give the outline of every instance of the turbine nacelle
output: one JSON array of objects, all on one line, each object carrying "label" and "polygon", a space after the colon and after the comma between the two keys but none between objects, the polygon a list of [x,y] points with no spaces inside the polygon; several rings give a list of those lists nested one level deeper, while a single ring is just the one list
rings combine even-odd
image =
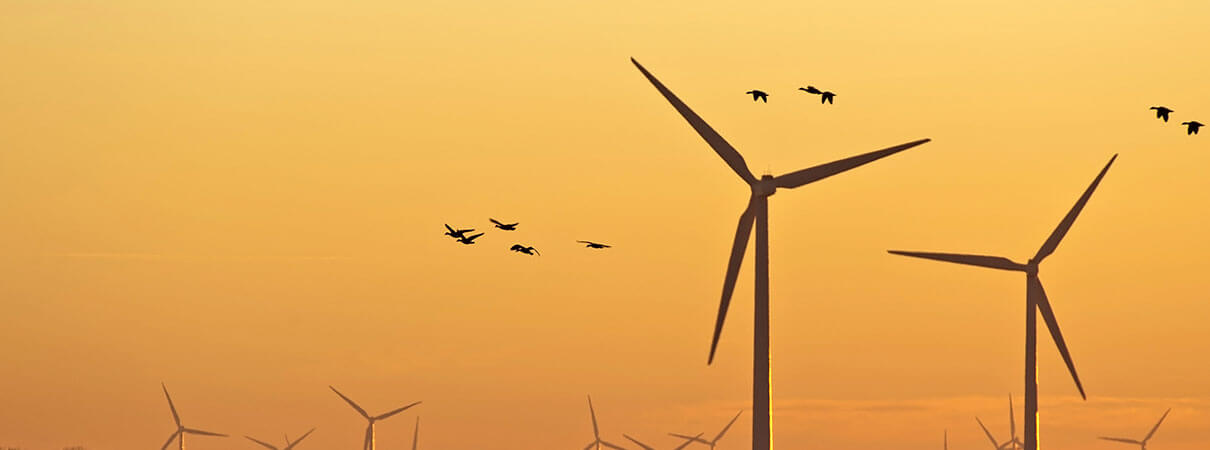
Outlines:
[{"label": "turbine nacelle", "polygon": [[775,178],[771,175],[766,174],[756,181],[751,184],[752,195],[755,197],[767,197],[773,195],[778,187],[776,183]]}]

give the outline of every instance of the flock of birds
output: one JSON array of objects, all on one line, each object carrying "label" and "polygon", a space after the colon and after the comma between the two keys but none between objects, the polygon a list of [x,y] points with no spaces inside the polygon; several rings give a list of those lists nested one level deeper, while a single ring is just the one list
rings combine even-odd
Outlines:
[{"label": "flock of birds", "polygon": [[[812,85],[805,88],[798,88],[798,90],[821,96],[821,103],[833,104],[836,94],[829,91],[822,91]],[[767,92],[760,90],[752,90],[745,93],[752,96],[754,102],[759,100],[768,103],[768,94]]]},{"label": "flock of birds", "polygon": [[[1156,111],[1156,117],[1163,120],[1164,122],[1168,122],[1169,116],[1174,110],[1171,109],[1164,106],[1155,106],[1155,107],[1148,108]],[[1196,121],[1187,121],[1180,124],[1187,127],[1187,134],[1190,135],[1198,134],[1199,128],[1205,125]]]},{"label": "flock of birds", "polygon": [[[443,234],[452,238],[456,241],[465,245],[470,245],[474,244],[476,239],[486,234],[482,232],[472,235],[466,235],[476,230],[472,228],[462,229],[455,229],[448,224],[444,224],[447,231]],[[509,250],[515,252],[530,255],[541,255],[534,246],[527,246],[520,244],[513,244]],[[503,223],[493,218],[488,218],[495,228],[505,231],[516,231],[519,223]],[[584,240],[577,240],[576,242],[584,244],[586,248],[597,249],[601,249],[610,248],[610,245]]]}]

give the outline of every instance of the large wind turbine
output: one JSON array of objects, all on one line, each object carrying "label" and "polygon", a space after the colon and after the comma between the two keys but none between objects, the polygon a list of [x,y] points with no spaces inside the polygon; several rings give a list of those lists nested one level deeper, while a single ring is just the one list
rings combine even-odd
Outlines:
[{"label": "large wind turbine", "polygon": [[713,450],[721,439],[738,418],[742,411],[740,411],[713,439],[708,441],[700,438],[701,434],[697,436],[691,436],[673,433],[669,434],[682,439],[685,439],[707,445]]},{"label": "large wind turbine", "polygon": [[224,437],[228,435],[206,431],[184,427],[167,390],[165,385],[162,382],[162,388],[168,401],[177,429],[168,439],[163,445],[161,450],[166,450],[173,440],[177,438],[179,450],[185,450],[185,434],[191,434]]},{"label": "large wind turbine", "polygon": [[246,438],[262,446],[271,450],[293,450],[295,446],[311,434],[316,429],[313,428],[297,439],[292,441],[286,436],[286,446],[279,449],[278,447],[263,441],[245,435]]},{"label": "large wind turbine", "polygon": [[752,174],[741,155],[711,127],[632,57],[631,61],[640,71],[751,189],[751,196],[747,207],[740,217],[725,278],[708,361],[712,363],[741,263],[755,222],[756,226],[754,308],[755,312],[753,368],[753,450],[767,450],[771,448],[772,424],[770,361],[770,331],[768,258],[768,199],[778,188],[791,189],[817,181],[911,148],[929,141],[925,139],[820,165],[775,177],[767,174],[758,179]]},{"label": "large wind turbine", "polygon": [[1147,435],[1141,440],[1142,441],[1122,438],[1108,437],[1099,437],[1099,439],[1134,444],[1141,446],[1141,450],[1145,450],[1149,440],[1155,433],[1170,411],[1172,409],[1168,409],[1161,417]]},{"label": "large wind turbine", "polygon": [[601,438],[599,434],[599,429],[595,415],[595,410],[591,401],[591,397],[588,395],[588,401],[593,428],[594,440],[585,447],[584,450],[600,450],[602,446],[617,450],[626,450],[621,447],[603,440]]},{"label": "large wind turbine", "polygon": [[1041,314],[1082,398],[1086,396],[1051,306],[1038,276],[1039,265],[1048,255],[1052,254],[1067,233],[1116,158],[1115,154],[1032,258],[1025,264],[1018,263],[1003,257],[978,255],[897,251],[888,251],[893,254],[1025,273],[1027,285],[1026,309],[1025,376],[1025,450],[1038,450],[1038,409],[1036,361],[1037,315]]},{"label": "large wind turbine", "polygon": [[375,423],[390,417],[421,403],[419,401],[399,408],[377,416],[370,416],[367,412],[351,399],[345,396],[333,387],[329,386],[331,390],[343,399],[368,421],[363,446],[363,450],[376,450],[375,435]]}]

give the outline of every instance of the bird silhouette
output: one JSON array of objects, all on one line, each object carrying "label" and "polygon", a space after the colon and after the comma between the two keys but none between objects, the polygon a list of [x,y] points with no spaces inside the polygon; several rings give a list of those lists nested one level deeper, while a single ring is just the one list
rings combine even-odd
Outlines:
[{"label": "bird silhouette", "polygon": [[800,88],[798,89],[808,93],[813,94],[821,95],[821,103],[827,103],[832,104],[836,94],[829,91],[821,91],[813,86],[809,86],[806,88]]},{"label": "bird silhouette", "polygon": [[460,229],[456,230],[447,224],[444,224],[448,231],[444,235],[450,236],[455,239],[461,239],[465,234],[465,233],[474,231],[474,229]]},{"label": "bird silhouette", "polygon": [[1205,125],[1201,123],[1196,121],[1192,121],[1188,122],[1185,122],[1181,124],[1187,126],[1187,134],[1192,135],[1198,133],[1200,127]]},{"label": "bird silhouette", "polygon": [[523,246],[519,244],[515,244],[509,249],[512,251],[518,252],[530,255],[540,255],[537,250],[533,247],[529,247]]},{"label": "bird silhouette", "polygon": [[1154,107],[1148,108],[1156,111],[1156,117],[1166,122],[1169,120],[1169,114],[1175,111],[1163,106],[1157,106],[1159,107]]},{"label": "bird silhouette", "polygon": [[609,245],[597,243],[589,241],[578,240],[577,242],[586,244],[586,247],[589,248],[597,249],[610,248],[611,246]]},{"label": "bird silhouette", "polygon": [[767,99],[768,95],[766,92],[758,90],[746,91],[746,94],[752,95],[754,101],[761,100],[767,103]]},{"label": "bird silhouette", "polygon": [[474,240],[479,237],[485,233],[479,233],[474,235],[468,236],[464,236],[457,239],[460,243],[467,245],[474,244]]},{"label": "bird silhouette", "polygon": [[505,224],[491,218],[488,219],[494,224],[496,228],[503,230],[512,231],[516,230],[516,226],[520,223]]}]

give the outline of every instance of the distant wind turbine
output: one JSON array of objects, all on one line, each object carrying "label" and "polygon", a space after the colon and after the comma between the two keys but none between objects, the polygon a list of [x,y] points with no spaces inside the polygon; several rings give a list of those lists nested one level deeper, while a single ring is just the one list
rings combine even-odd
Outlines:
[{"label": "distant wind turbine", "polygon": [[227,437],[227,435],[218,433],[189,428],[182,425],[179,415],[163,382],[162,387],[170,407],[177,429],[162,446],[161,450],[166,450],[173,440],[177,439],[179,450],[185,450],[185,434],[192,434],[210,436]]},{"label": "distant wind turbine", "polygon": [[1144,450],[1147,448],[1147,443],[1155,433],[1166,417],[1171,410],[1169,408],[1161,417],[1150,431],[1141,441],[1123,438],[1107,437],[1099,437],[1099,439],[1134,444],[1138,445]]},{"label": "distant wind turbine", "polygon": [[712,440],[708,441],[700,438],[701,434],[696,437],[691,437],[686,435],[672,434],[674,436],[684,439],[688,439],[692,441],[708,445],[711,449],[715,448],[717,444],[732,425],[738,418],[742,411],[740,411]]},{"label": "distant wind turbine", "polygon": [[1037,316],[1040,312],[1082,398],[1086,396],[1049,300],[1037,275],[1040,263],[1055,250],[1069,230],[1116,158],[1116,153],[1102,170],[1034,256],[1025,264],[1014,262],[1004,257],[960,254],[912,252],[891,250],[892,254],[1005,270],[1022,272],[1026,274],[1027,287],[1026,306],[1025,381],[1025,450],[1038,450],[1038,410],[1036,358]]},{"label": "distant wind turbine", "polygon": [[596,450],[600,450],[602,446],[617,450],[625,450],[624,448],[608,442],[601,439],[593,405],[590,396],[588,396],[588,401],[593,428],[594,440],[585,447],[584,450],[588,450],[592,449]]},{"label": "distant wind turbine", "polygon": [[677,111],[751,189],[751,196],[746,210],[741,214],[725,278],[708,361],[712,363],[740,267],[755,220],[756,226],[755,262],[756,266],[754,304],[755,313],[753,367],[753,450],[769,450],[771,446],[772,424],[769,330],[770,314],[769,309],[768,246],[768,199],[778,188],[791,189],[824,179],[930,141],[925,139],[824,164],[775,177],[766,175],[758,179],[752,174],[739,152],[632,57],[631,61]]},{"label": "distant wind turbine", "polygon": [[363,450],[376,450],[375,435],[375,423],[390,417],[421,403],[418,401],[377,416],[371,416],[355,402],[341,393],[333,387],[329,386],[331,390],[347,402],[353,408],[368,421],[363,446]]},{"label": "distant wind turbine", "polygon": [[[674,450],[681,450],[693,443],[694,443],[696,438],[700,438],[704,433],[700,433],[694,437],[684,437],[685,441],[680,445],[674,448]],[[630,436],[623,434],[624,437],[638,445],[645,450],[655,450],[654,448],[647,445]]]},{"label": "distant wind turbine", "polygon": [[417,415],[414,431],[413,441],[412,446],[412,450],[417,450],[418,446],[418,439],[419,429],[420,417]]},{"label": "distant wind turbine", "polygon": [[279,449],[278,447],[263,441],[245,435],[246,438],[266,448],[273,450],[293,450],[295,446],[312,433],[316,429],[312,427],[312,429],[300,437],[296,440],[292,441],[286,435],[286,446]]}]

